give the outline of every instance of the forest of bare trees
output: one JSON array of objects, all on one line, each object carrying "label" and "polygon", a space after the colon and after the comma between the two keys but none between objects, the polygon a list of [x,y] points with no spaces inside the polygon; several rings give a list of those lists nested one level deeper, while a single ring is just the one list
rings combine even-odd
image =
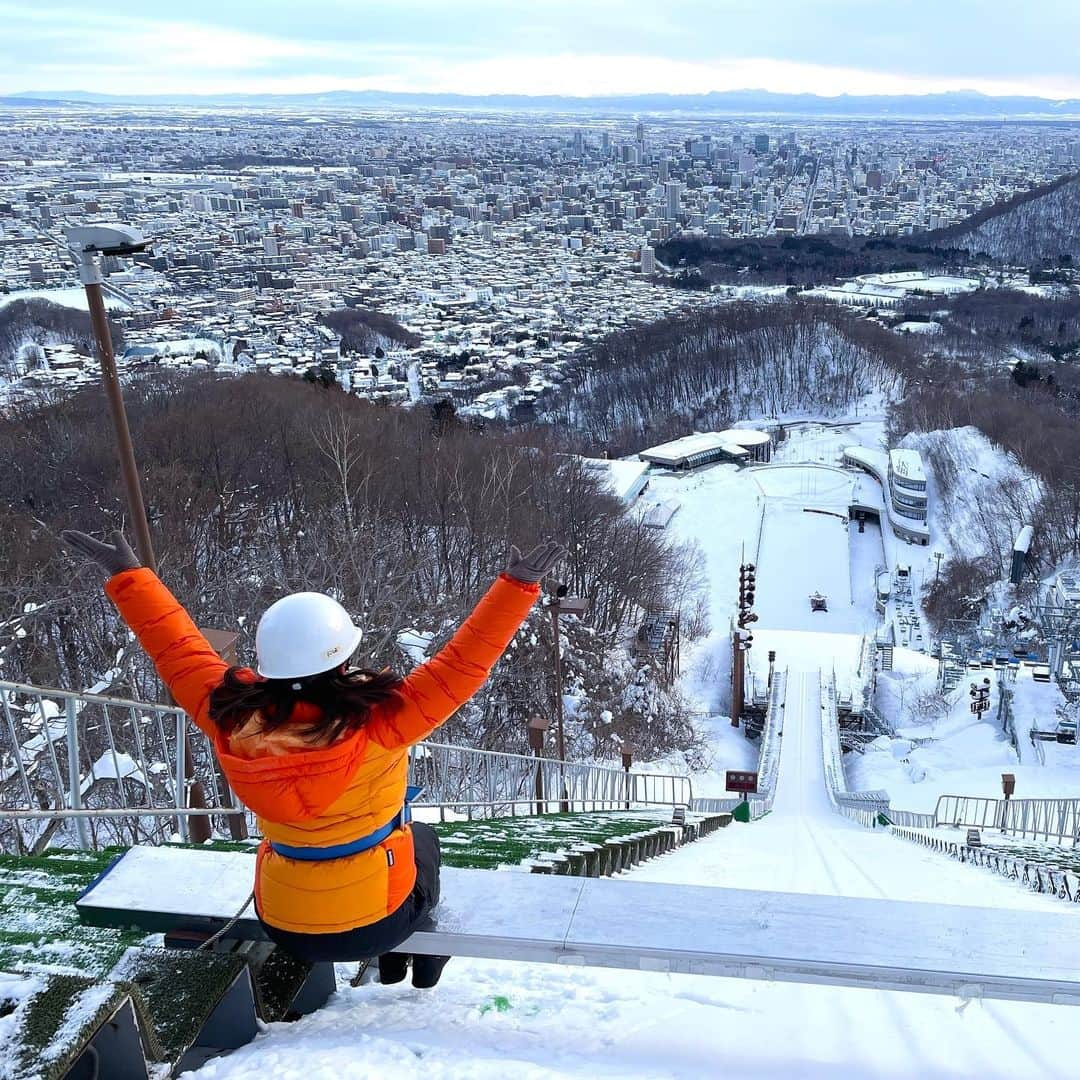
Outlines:
[{"label": "forest of bare trees", "polygon": [[910,343],[875,324],[827,305],[738,303],[702,309],[608,336],[576,370],[571,381],[542,404],[547,418],[577,430],[590,448],[617,456],[697,430],[724,428],[737,419],[806,410],[822,416],[842,412],[872,390],[895,390],[900,384],[900,373],[918,362]]},{"label": "forest of bare trees", "polygon": [[1070,174],[1042,187],[1021,193],[1009,200],[988,208],[953,226],[926,234],[926,240],[937,245],[964,248],[974,256],[980,254],[1009,265],[1031,267],[1046,263],[1054,266],[1080,263],[1080,177]]},{"label": "forest of bare trees", "polygon": [[[1012,540],[1021,524],[1035,525],[1035,538],[1030,555],[1031,571],[1044,575],[1064,560],[1080,557],[1080,422],[1074,410],[1064,407],[1060,398],[1044,386],[1022,387],[1006,376],[980,382],[953,380],[947,377],[914,384],[892,411],[890,424],[893,439],[912,431],[939,431],[968,426],[975,427],[1037,481],[1030,485],[1002,479],[980,503],[977,544],[988,554],[971,567],[957,569],[958,582],[998,578],[1008,573]],[[936,453],[933,444],[925,446],[941,497],[947,499],[967,481],[947,453]]]},{"label": "forest of bare trees", "polygon": [[[0,308],[0,373],[11,374],[24,348],[37,344],[71,344],[88,354],[92,351],[93,338],[89,313],[41,299],[23,300],[19,299]],[[111,322],[114,343],[118,351],[122,350],[124,337],[121,326]]]},{"label": "forest of bare trees", "polygon": [[[567,693],[588,692],[589,704],[569,735],[574,754],[603,753],[612,739],[632,736],[642,754],[691,745],[694,739],[678,694],[660,690],[648,669],[626,663],[625,643],[646,609],[667,604],[694,613],[699,582],[696,556],[640,524],[579,462],[545,437],[512,440],[433,422],[430,413],[368,404],[334,389],[260,375],[224,379],[206,375],[130,383],[126,394],[162,576],[203,626],[241,631],[247,657],[256,620],[266,606],[285,592],[309,588],[338,596],[365,630],[366,664],[411,667],[396,643],[400,631],[418,628],[444,641],[504,564],[510,544],[557,536],[571,551],[560,573],[572,591],[593,601],[587,625],[565,620]],[[113,445],[98,391],[85,391],[38,408],[23,407],[0,422],[0,568],[0,675],[43,686],[85,687],[107,672],[112,692],[158,701],[157,683],[102,594],[97,575],[65,552],[56,535],[65,526],[99,533],[126,522]],[[532,714],[552,715],[551,626],[536,613],[519,636],[494,681],[451,722],[451,737],[478,746],[525,750],[525,720]]]},{"label": "forest of bare trees", "polygon": [[327,311],[320,316],[320,321],[341,337],[341,351],[346,354],[354,352],[364,355],[372,355],[378,347],[384,349],[396,344],[414,347],[419,343],[419,338],[391,317],[372,309],[344,307]]}]

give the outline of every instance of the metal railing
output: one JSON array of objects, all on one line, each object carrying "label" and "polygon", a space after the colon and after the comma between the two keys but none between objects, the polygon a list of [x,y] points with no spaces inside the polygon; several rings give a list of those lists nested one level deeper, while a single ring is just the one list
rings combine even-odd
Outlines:
[{"label": "metal railing", "polygon": [[[758,764],[759,788],[757,793],[748,797],[751,819],[756,820],[770,811],[774,802],[780,755],[782,728],[782,707],[786,699],[787,674],[774,672],[766,715],[760,739]],[[695,798],[691,804],[692,811],[704,813],[719,813],[732,812],[742,800],[736,797],[724,798]]]},{"label": "metal railing", "polygon": [[931,814],[900,810],[891,808],[886,811],[888,820],[895,826],[917,829],[933,829],[936,825],[935,815]]},{"label": "metal railing", "polygon": [[[111,844],[160,843],[176,835],[187,840],[189,818],[210,816],[215,833],[229,835],[229,820],[244,815],[250,835],[259,833],[255,817],[236,803],[215,758],[211,741],[179,708],[100,695],[0,682],[0,851],[41,851],[51,843],[97,848]],[[470,817],[660,806],[690,806],[694,796],[689,777],[644,772],[422,742],[410,753],[410,780],[426,789],[416,804]],[[189,807],[189,791],[196,782],[202,785],[206,808]]]},{"label": "metal railing", "polygon": [[[89,848],[115,843],[161,842],[176,832],[186,840],[186,817],[198,812],[188,810],[189,773],[203,784],[207,802],[218,816],[235,812],[231,794],[215,765],[210,741],[178,708],[94,694],[41,688],[0,681],[0,849],[42,848],[61,830],[65,842]],[[21,834],[19,819],[37,823]],[[188,749],[192,754],[191,769],[185,759]]]},{"label": "metal railing", "polygon": [[996,799],[945,795],[939,797],[933,818],[933,826],[965,826],[1000,830],[1007,835],[1077,845],[1080,841],[1080,799]]},{"label": "metal railing", "polygon": [[831,673],[827,680],[823,679],[821,683],[821,727],[824,771],[827,791],[830,799],[837,811],[868,827],[874,827],[878,824],[880,815],[889,810],[889,797],[886,791],[849,791],[843,766],[837,705],[835,674]]},{"label": "metal railing", "polygon": [[484,817],[507,813],[549,813],[562,809],[587,811],[652,806],[690,806],[693,800],[692,782],[689,777],[645,772],[629,772],[616,768],[424,742],[413,748],[410,763],[410,782],[423,786],[424,792],[415,805],[436,807],[471,816],[479,809]]}]

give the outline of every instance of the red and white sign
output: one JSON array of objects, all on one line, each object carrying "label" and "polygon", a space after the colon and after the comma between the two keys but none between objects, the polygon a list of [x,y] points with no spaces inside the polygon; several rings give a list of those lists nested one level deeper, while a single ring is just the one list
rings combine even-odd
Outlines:
[{"label": "red and white sign", "polygon": [[758,772],[733,771],[729,770],[726,773],[726,790],[730,792],[751,793],[758,793]]}]

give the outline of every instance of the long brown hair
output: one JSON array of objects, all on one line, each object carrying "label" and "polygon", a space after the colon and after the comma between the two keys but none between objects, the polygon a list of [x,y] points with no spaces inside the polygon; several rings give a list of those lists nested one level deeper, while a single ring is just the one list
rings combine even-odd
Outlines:
[{"label": "long brown hair", "polygon": [[303,735],[314,743],[324,744],[332,742],[342,734],[363,725],[371,708],[392,698],[402,683],[402,678],[388,669],[382,671],[333,669],[329,672],[301,679],[263,679],[247,668],[232,667],[226,672],[222,683],[210,693],[209,715],[225,733],[232,733],[258,711],[263,731],[271,731],[289,724],[297,703],[308,703],[319,708],[320,719],[304,725]]}]

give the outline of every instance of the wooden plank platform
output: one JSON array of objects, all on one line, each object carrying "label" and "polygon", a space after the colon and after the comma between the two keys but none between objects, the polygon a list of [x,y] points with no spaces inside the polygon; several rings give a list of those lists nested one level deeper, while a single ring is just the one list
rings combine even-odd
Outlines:
[{"label": "wooden plank platform", "polygon": [[[1075,1005],[1080,1005],[1080,911],[1041,912],[594,879],[446,868],[435,929],[413,935],[401,949],[412,952],[672,972]],[[159,931],[192,927],[213,929],[235,914],[251,890],[254,861],[244,853],[144,847],[131,849],[77,901],[86,922]],[[237,928],[238,936],[262,937],[262,930],[249,907]]]}]

